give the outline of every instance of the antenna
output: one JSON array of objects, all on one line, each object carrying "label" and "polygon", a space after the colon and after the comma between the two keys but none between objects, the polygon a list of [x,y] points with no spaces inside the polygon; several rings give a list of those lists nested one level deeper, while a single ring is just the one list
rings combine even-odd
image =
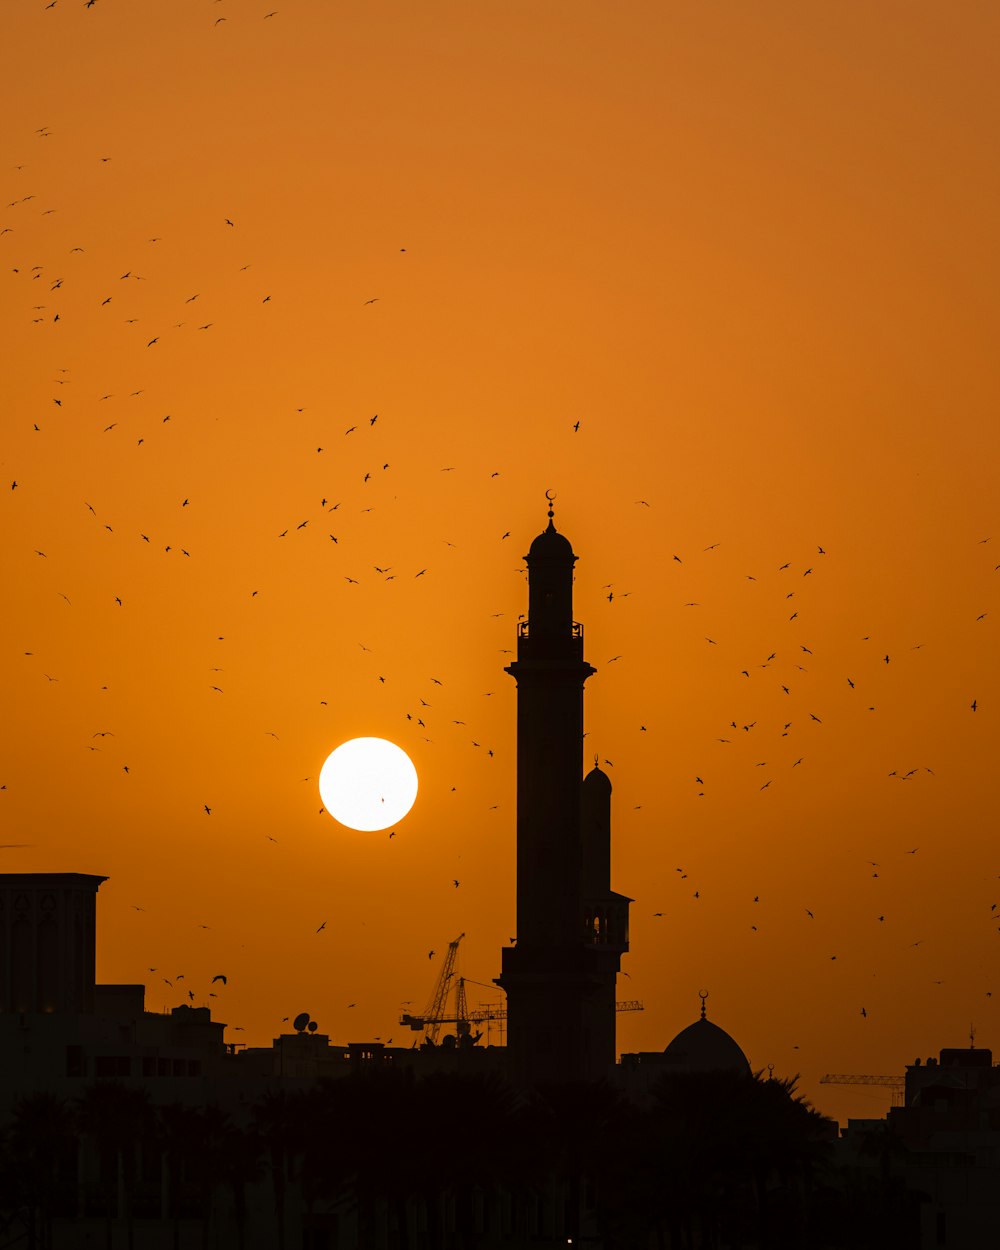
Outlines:
[{"label": "antenna", "polygon": [[310,1013],[306,1012],[302,1012],[293,1019],[293,1027],[298,1033],[302,1033],[308,1026],[310,1019]]},{"label": "antenna", "polygon": [[970,1049],[975,1049],[975,1027],[974,1023],[970,1023],[969,1032],[970,1045]]}]

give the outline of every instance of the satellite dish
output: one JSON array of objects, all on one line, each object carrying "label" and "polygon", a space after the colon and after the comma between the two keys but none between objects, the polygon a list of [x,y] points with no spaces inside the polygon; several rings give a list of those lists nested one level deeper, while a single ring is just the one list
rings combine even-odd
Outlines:
[{"label": "satellite dish", "polygon": [[313,1020],[309,1020],[307,1027],[310,1033],[315,1033],[318,1027],[317,1022]]},{"label": "satellite dish", "polygon": [[310,1018],[310,1013],[304,1012],[296,1016],[293,1022],[293,1027],[296,1031],[301,1033],[307,1026]]}]

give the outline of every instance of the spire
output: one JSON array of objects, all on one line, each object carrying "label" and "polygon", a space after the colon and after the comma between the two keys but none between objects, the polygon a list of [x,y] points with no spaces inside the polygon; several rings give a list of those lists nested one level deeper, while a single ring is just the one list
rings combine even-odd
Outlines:
[{"label": "spire", "polygon": [[708,995],[708,991],[699,991],[699,997],[701,1001],[700,1017],[703,1021],[707,1018],[706,1013],[706,1002]]},{"label": "spire", "polygon": [[549,524],[547,528],[554,530],[554,522],[553,524],[554,514],[553,503],[556,497],[555,492],[546,489],[545,495],[548,505],[547,513]]}]

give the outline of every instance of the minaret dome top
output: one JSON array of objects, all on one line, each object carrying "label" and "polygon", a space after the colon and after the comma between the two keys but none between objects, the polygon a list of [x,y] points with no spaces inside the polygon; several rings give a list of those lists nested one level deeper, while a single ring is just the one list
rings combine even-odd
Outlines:
[{"label": "minaret dome top", "polygon": [[541,558],[547,560],[563,560],[574,562],[575,557],[569,540],[554,528],[554,511],[552,505],[555,495],[551,492],[545,492],[548,503],[548,524],[545,530],[535,538],[531,544],[527,558]]}]

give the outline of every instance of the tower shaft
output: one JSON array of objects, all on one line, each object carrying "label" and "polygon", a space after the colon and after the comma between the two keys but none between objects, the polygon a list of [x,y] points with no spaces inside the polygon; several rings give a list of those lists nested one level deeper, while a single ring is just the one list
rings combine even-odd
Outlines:
[{"label": "tower shaft", "polygon": [[615,1061],[615,981],[622,951],[627,949],[627,901],[609,891],[610,782],[595,803],[593,789],[584,803],[582,776],[584,682],[596,671],[583,658],[583,628],[573,620],[572,595],[574,556],[569,542],[555,530],[550,509],[548,528],[533,542],[528,556],[529,618],[518,628],[517,659],[505,669],[517,681],[517,945],[504,950],[499,983],[507,993],[508,1045],[513,1076],[528,1083],[604,1077]]}]

